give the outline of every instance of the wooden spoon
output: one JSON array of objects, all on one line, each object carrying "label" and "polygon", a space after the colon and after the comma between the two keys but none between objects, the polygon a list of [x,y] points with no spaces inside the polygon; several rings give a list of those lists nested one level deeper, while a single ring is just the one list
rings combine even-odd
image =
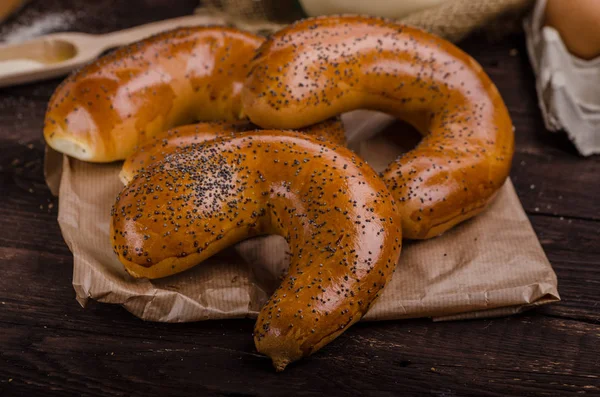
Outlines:
[{"label": "wooden spoon", "polygon": [[73,32],[57,33],[44,36],[18,44],[0,45],[0,88],[13,85],[43,80],[64,75],[77,68],[91,61],[108,49],[117,47],[137,41],[157,33],[179,27],[206,25],[221,25],[226,24],[225,18],[205,15],[194,15],[160,21],[102,35],[96,35]]}]

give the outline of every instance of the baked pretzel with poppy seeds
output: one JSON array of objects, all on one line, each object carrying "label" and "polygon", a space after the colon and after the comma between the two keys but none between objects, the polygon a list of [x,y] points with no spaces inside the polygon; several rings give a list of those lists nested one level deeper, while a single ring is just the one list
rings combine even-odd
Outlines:
[{"label": "baked pretzel with poppy seeds", "polygon": [[302,20],[275,33],[258,50],[242,92],[243,108],[251,121],[263,128],[295,129],[356,109],[372,109],[392,114],[416,127],[425,136],[417,147],[401,156],[383,172],[382,177],[396,199],[402,219],[404,237],[422,240],[436,236],[482,211],[499,190],[509,174],[514,148],[514,137],[512,123],[504,103],[495,86],[475,60],[449,42],[420,30],[378,18],[358,16],[328,16]]},{"label": "baked pretzel with poppy seeds", "polygon": [[84,161],[95,162],[108,162],[125,159],[143,141],[173,127],[198,121],[231,121],[243,118],[240,94],[249,63],[263,38],[228,27],[180,28],[156,35],[121,48],[84,67],[67,78],[55,91],[49,103],[44,123],[44,136],[48,145],[60,152]]},{"label": "baked pretzel with poppy seeds", "polygon": [[249,237],[266,234],[279,234],[287,240],[291,254],[290,266],[280,285],[260,312],[256,324],[254,336],[258,351],[270,356],[276,369],[281,371],[291,362],[313,353],[334,339],[363,316],[386,283],[390,280],[400,254],[402,239],[401,224],[392,195],[372,168],[349,150],[328,141],[297,132],[261,130],[244,133],[179,148],[165,156],[163,160],[142,169],[120,193],[112,210],[111,237],[114,251],[133,277],[159,278],[186,270],[225,248]]}]

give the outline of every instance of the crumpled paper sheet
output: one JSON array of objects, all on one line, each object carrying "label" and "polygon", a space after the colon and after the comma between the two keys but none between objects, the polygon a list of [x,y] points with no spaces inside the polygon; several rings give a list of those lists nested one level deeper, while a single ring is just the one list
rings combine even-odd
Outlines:
[{"label": "crumpled paper sheet", "polygon": [[[45,168],[48,185],[60,196],[58,221],[65,240],[74,255],[73,285],[79,302],[83,307],[89,299],[121,305],[136,316],[146,320],[166,322],[185,322],[212,319],[254,317],[275,288],[288,263],[286,256],[287,243],[280,236],[266,236],[244,241],[188,271],[159,280],[136,280],[127,275],[112,249],[109,237],[110,209],[122,186],[118,177],[121,164],[91,164],[72,159],[48,149]],[[365,316],[363,320],[385,320],[431,316],[434,320],[446,320],[502,316],[523,311],[529,308],[559,300],[556,277],[522,208],[511,182],[507,181],[490,207],[477,217],[434,239],[416,242],[406,241],[396,271],[380,297]],[[367,111],[356,111],[343,115],[350,147],[363,157],[378,171],[382,169],[401,152],[405,151],[394,137],[403,133],[401,126],[391,135],[376,134],[392,122],[389,116]]]},{"label": "crumpled paper sheet", "polygon": [[546,8],[547,0],[538,0],[530,15],[524,21],[524,29],[526,34],[528,55],[536,77],[536,88],[538,96],[538,101],[546,127],[550,131],[565,131],[567,135],[581,155],[586,156],[594,154],[600,154],[600,83],[600,57],[590,60],[579,59],[571,54],[565,46],[558,32],[552,27],[543,25],[544,13]]}]

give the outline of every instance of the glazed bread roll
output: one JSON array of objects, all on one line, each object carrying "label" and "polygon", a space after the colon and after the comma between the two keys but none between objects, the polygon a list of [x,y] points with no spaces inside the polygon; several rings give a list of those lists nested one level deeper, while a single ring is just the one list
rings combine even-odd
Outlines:
[{"label": "glazed bread roll", "polygon": [[103,57],[70,76],[56,90],[49,103],[44,126],[44,136],[48,145],[58,151],[84,161],[97,162],[108,162],[125,159],[139,143],[175,126],[198,121],[233,121],[243,117],[240,98],[241,87],[248,70],[248,64],[263,39],[257,36],[227,27],[197,27],[175,29],[127,46]]},{"label": "glazed bread roll", "polygon": [[[162,160],[169,153],[176,149],[195,143],[200,143],[220,137],[232,136],[239,132],[254,130],[258,128],[247,121],[238,121],[234,122],[218,122],[200,123],[178,127],[161,133],[136,149],[134,153],[125,160],[119,176],[123,184],[128,184],[134,176],[142,169]],[[339,118],[335,118],[304,128],[301,132],[318,137],[329,140],[342,146],[346,144],[345,132],[343,124]]]},{"label": "glazed bread roll", "polygon": [[415,239],[424,239],[436,236],[482,211],[501,187],[509,174],[514,148],[513,128],[507,109],[495,86],[475,60],[447,41],[422,31],[382,19],[357,16],[334,16],[314,18],[300,21],[276,33],[259,48],[242,93],[243,106],[251,121],[261,127],[287,129],[300,128],[355,109],[368,109],[386,112],[412,124],[425,136],[419,145],[393,162],[383,174],[383,178],[396,200],[402,219],[404,237]]},{"label": "glazed bread roll", "polygon": [[313,353],[335,338],[362,317],[392,275],[401,250],[401,223],[392,196],[376,173],[357,156],[345,148],[301,133],[269,130],[243,133],[177,149],[160,161],[139,172],[118,196],[112,212],[111,231],[113,249],[133,277],[159,278],[178,273],[198,264],[221,250],[249,237],[266,234],[279,234],[287,240],[292,258],[288,273],[259,314],[254,334],[257,350],[271,357],[277,370],[282,370],[291,362]]}]

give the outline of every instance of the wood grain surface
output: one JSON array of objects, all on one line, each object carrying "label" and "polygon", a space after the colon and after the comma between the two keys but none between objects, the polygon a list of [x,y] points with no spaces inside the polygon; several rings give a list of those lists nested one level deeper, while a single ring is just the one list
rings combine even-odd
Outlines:
[{"label": "wood grain surface", "polygon": [[[443,396],[482,395],[492,396],[569,395],[600,395],[600,156],[580,158],[564,134],[553,134],[545,130],[537,104],[532,73],[525,52],[523,36],[516,35],[494,44],[473,36],[459,45],[482,63],[504,97],[516,127],[517,150],[511,176],[540,241],[558,276],[562,302],[508,318],[441,323],[419,320],[358,324],[316,355],[293,366],[282,374],[275,374],[268,359],[256,353],[251,336],[252,320],[211,321],[188,324],[159,324],[142,322],[118,306],[92,303],[84,310],[75,300],[71,284],[72,256],[61,236],[57,221],[57,201],[44,185],[42,124],[46,104],[58,80],[0,90],[0,321],[0,396],[142,396],[153,395],[198,396],[365,395],[386,396],[423,394]],[[0,37],[44,15],[65,12],[73,16],[68,28],[97,34],[192,12],[198,1],[138,0],[127,1],[36,0],[0,27]]]}]

